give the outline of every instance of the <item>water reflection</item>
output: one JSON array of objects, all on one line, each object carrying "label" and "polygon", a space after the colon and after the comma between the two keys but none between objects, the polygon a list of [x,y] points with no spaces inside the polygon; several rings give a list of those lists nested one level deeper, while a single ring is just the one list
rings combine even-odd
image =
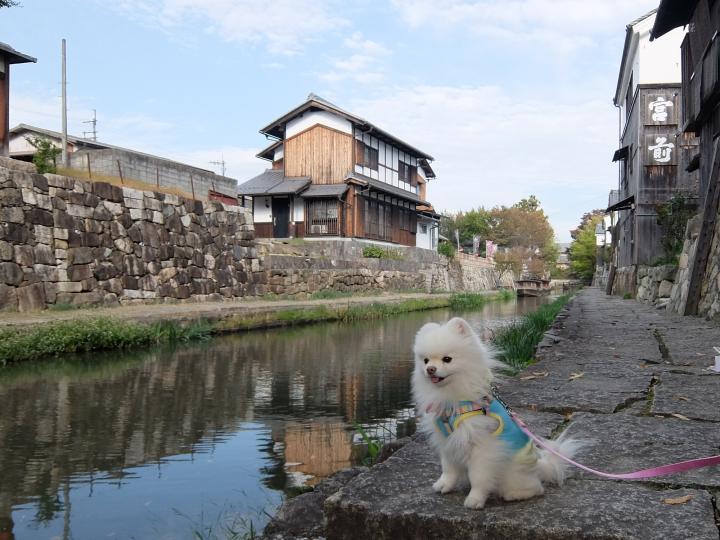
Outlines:
[{"label": "water reflection", "polygon": [[[392,437],[407,425],[403,421],[412,416],[409,376],[411,368],[410,346],[417,327],[429,320],[446,320],[452,314],[436,310],[387,320],[346,325],[330,324],[225,337],[205,344],[130,354],[83,357],[39,368],[9,371],[0,378],[0,538],[11,538],[11,518],[17,538],[94,538],[105,536],[144,538],[188,538],[225,518],[227,513],[252,517],[256,526],[264,524],[263,511],[272,511],[286,491],[301,485],[313,485],[321,478],[356,461],[358,437],[351,425],[359,423],[373,436]],[[528,307],[528,303],[493,304],[466,317],[480,330],[506,321]]]}]

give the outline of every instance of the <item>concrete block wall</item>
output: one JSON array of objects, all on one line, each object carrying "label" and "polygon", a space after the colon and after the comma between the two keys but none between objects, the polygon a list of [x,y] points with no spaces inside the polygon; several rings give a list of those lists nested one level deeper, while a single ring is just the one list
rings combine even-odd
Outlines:
[{"label": "concrete block wall", "polygon": [[0,310],[32,311],[56,304],[73,305],[111,305],[139,302],[165,302],[215,300],[264,294],[267,276],[257,255],[251,212],[247,209],[215,202],[205,203],[167,194],[123,188],[105,183],[94,183],[54,174],[38,175],[32,165],[0,157]]},{"label": "concrete block wall", "polygon": [[159,181],[160,186],[174,187],[190,194],[195,193],[195,198],[206,200],[210,189],[237,198],[237,181],[231,178],[221,176],[207,170],[139,153],[129,152],[117,149],[103,149],[101,150],[83,150],[69,154],[69,166],[73,169],[86,171],[90,159],[90,169],[92,173],[113,176],[120,176],[120,169],[124,178],[130,178],[154,185]]},{"label": "concrete block wall", "polygon": [[259,251],[268,272],[268,291],[282,296],[301,297],[324,290],[348,292],[399,290],[424,292],[439,291],[476,292],[495,289],[501,286],[513,285],[512,276],[500,277],[493,264],[484,259],[472,258],[450,260],[432,250],[399,246],[381,246],[393,252],[394,258],[369,258],[363,256],[363,249],[373,243],[365,241],[352,240],[298,241],[289,242],[277,241],[259,241]]}]

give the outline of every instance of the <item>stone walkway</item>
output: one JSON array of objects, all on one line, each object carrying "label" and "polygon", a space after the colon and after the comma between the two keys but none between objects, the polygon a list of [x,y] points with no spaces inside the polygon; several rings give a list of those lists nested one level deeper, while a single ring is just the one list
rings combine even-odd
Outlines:
[{"label": "stone walkway", "polygon": [[[502,386],[501,393],[539,435],[554,437],[564,430],[590,443],[576,457],[581,463],[610,472],[624,472],[720,453],[720,375],[706,369],[713,363],[713,346],[720,346],[720,326],[695,318],[672,316],[635,301],[605,296],[599,289],[584,289],[561,314],[538,351],[539,362]],[[482,512],[463,508],[464,492],[447,495],[434,494],[430,486],[440,473],[438,462],[426,444],[418,439],[406,445],[387,461],[358,476],[326,501],[327,538],[422,539],[575,539],[719,539],[720,533],[713,519],[712,494],[720,495],[720,466],[637,482],[605,480],[574,470],[563,488],[550,487],[543,497],[511,504],[493,498]]]},{"label": "stone walkway", "polygon": [[[24,327],[59,321],[76,320],[84,318],[109,317],[149,324],[165,320],[172,320],[184,323],[202,319],[213,322],[238,315],[243,316],[260,315],[290,309],[297,310],[308,309],[324,305],[330,308],[340,308],[378,303],[393,304],[412,299],[435,299],[451,296],[448,294],[406,293],[388,293],[374,296],[361,296],[324,300],[292,300],[280,299],[276,300],[250,299],[216,302],[153,304],[138,304],[109,308],[95,308],[58,311],[48,310],[24,313],[12,312],[0,312],[0,327]],[[487,294],[495,294],[497,291],[487,291]]]}]

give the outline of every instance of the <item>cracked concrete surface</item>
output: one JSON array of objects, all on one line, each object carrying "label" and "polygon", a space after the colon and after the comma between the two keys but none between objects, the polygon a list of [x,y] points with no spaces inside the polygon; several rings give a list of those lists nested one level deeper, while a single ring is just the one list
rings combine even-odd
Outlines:
[{"label": "cracked concrete surface", "polygon": [[[713,346],[720,346],[720,326],[697,318],[673,316],[634,301],[606,296],[595,288],[581,291],[558,318],[537,352],[538,362],[500,387],[504,399],[519,411],[531,428],[542,436],[555,436],[564,429],[590,443],[576,457],[585,465],[612,472],[624,472],[720,453],[720,375],[707,370],[713,361]],[[564,488],[550,487],[542,497],[510,504],[492,498],[485,510],[468,510],[461,505],[465,492],[443,495],[435,494],[430,486],[439,474],[439,462],[421,438],[407,445],[387,461],[358,476],[325,501],[326,538],[372,538],[403,539],[456,538],[561,539],[582,538],[605,539],[719,539],[720,533],[713,519],[711,496],[720,494],[720,466],[637,482],[607,480],[574,470]],[[547,370],[548,376],[522,380],[523,376]],[[669,504],[665,501],[690,496],[683,504]]]}]

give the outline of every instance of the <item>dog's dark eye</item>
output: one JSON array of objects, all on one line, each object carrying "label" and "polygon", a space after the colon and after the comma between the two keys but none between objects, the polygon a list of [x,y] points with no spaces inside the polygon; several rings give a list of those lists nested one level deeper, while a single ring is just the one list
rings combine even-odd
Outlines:
[{"label": "dog's dark eye", "polygon": [[427,364],[428,364],[429,360],[428,358],[424,358],[424,363]]},{"label": "dog's dark eye", "polygon": [[446,356],[442,358],[442,360],[444,363],[448,363],[451,362],[452,358],[448,356]]}]

